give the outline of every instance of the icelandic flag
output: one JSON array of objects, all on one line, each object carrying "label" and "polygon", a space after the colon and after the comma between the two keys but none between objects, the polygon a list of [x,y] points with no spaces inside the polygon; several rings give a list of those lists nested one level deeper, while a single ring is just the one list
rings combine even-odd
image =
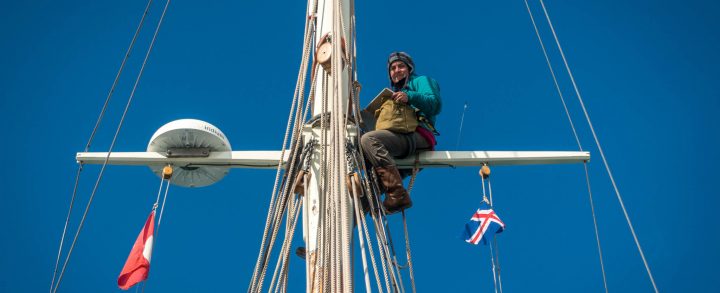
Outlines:
[{"label": "icelandic flag", "polygon": [[153,210],[147,220],[143,228],[135,242],[127,260],[118,278],[118,284],[119,288],[126,290],[138,283],[147,279],[148,276],[153,245],[153,238],[154,226],[155,210]]},{"label": "icelandic flag", "polygon": [[495,213],[493,209],[484,201],[483,201],[475,213],[471,218],[469,222],[465,224],[465,229],[463,232],[463,237],[466,242],[476,245],[482,241],[483,244],[487,244],[488,239],[494,235],[503,231],[505,227],[505,225]]}]

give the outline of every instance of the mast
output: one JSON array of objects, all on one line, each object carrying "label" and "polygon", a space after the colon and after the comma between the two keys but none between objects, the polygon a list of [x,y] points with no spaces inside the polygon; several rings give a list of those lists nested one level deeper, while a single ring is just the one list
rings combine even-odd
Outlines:
[{"label": "mast", "polygon": [[[353,0],[308,0],[308,34],[313,34],[313,41],[306,36],[305,42],[314,41],[303,52],[303,65],[314,54],[311,71],[311,89],[309,93],[313,118],[303,126],[302,141],[310,150],[308,175],[302,175],[307,189],[302,198],[303,236],[306,249],[306,292],[350,292],[354,291],[353,274],[352,241],[354,206],[345,181],[348,174],[358,167],[349,165],[347,153],[359,151],[357,143],[359,132],[352,119],[351,108],[357,109],[356,100],[354,67],[354,22],[352,12]],[[146,152],[77,153],[77,162],[89,164],[146,165],[154,169],[169,165],[177,167],[178,173],[186,172],[192,175],[184,185],[177,179],[171,183],[186,186],[202,186],[214,183],[224,176],[229,168],[288,168],[292,159],[287,151],[232,151],[229,142],[219,129],[202,121],[174,121],[160,129],[153,138]],[[462,152],[434,151],[420,154],[416,163],[410,159],[398,160],[398,166],[440,167],[457,166],[546,164],[578,163],[590,160],[589,152],[560,152],[466,151]],[[216,142],[210,146],[190,144],[185,139],[191,137],[206,136]],[[171,142],[186,142],[176,145],[155,143],[155,138],[167,136]],[[253,283],[251,292],[261,292],[264,270],[258,284]],[[195,181],[199,173],[208,178],[207,184],[200,185]],[[366,275],[366,291],[371,291]],[[206,176],[211,171],[221,175]],[[304,86],[304,77],[298,81]],[[287,246],[282,252],[287,256]]]},{"label": "mast", "polygon": [[316,72],[313,78],[314,96],[312,114],[314,118],[319,117],[319,123],[312,123],[305,126],[304,143],[315,141],[311,163],[308,191],[303,200],[303,236],[306,246],[306,292],[338,291],[351,292],[353,288],[352,263],[351,246],[352,248],[353,207],[344,180],[348,171],[346,156],[346,144],[349,140],[349,134],[357,136],[357,130],[348,131],[347,112],[351,91],[351,71],[353,59],[347,49],[355,47],[347,41],[352,41],[351,30],[350,0],[310,0],[308,6],[310,12],[317,1],[317,14],[308,16],[315,20],[315,60],[312,71]]}]

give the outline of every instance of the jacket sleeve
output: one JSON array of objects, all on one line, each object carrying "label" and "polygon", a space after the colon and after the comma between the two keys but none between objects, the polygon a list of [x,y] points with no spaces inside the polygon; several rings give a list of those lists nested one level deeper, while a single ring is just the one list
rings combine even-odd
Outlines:
[{"label": "jacket sleeve", "polygon": [[406,94],[408,95],[409,104],[417,108],[425,114],[434,117],[440,112],[441,106],[441,101],[439,84],[433,79],[426,76],[419,76],[412,81],[413,85],[410,89],[406,90]]}]

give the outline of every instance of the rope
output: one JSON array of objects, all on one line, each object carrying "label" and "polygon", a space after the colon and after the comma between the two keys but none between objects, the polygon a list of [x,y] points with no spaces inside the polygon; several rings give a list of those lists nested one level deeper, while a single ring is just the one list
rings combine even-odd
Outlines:
[{"label": "rope", "polygon": [[[280,162],[276,169],[276,176],[272,192],[265,226],[258,256],[248,292],[257,292],[261,290],[262,286],[262,281],[267,265],[266,261],[269,254],[266,250],[268,235],[271,227],[275,226],[271,219],[274,219],[273,215],[277,215],[277,209],[274,209],[276,202],[275,200],[278,196],[278,185],[280,180],[280,176],[282,168],[282,162]],[[310,20],[306,19],[303,49],[303,53],[299,70],[298,77],[287,123],[282,145],[281,157],[283,157],[288,141],[290,130],[293,120],[293,109],[298,101],[299,97],[303,95],[305,80],[306,69],[308,64],[311,32],[313,31]],[[295,133],[297,128],[297,124],[293,129],[293,138],[296,138]],[[296,119],[302,119],[303,117],[296,117]],[[310,7],[308,9],[315,9]],[[269,246],[267,250],[271,249]]]},{"label": "rope", "polygon": [[[98,118],[85,147],[84,152],[88,152],[97,131],[107,109],[109,102],[126,63],[134,46],[136,40],[147,16],[152,0],[149,0],[129,46],[122,61],[119,69],[113,82],[102,108]],[[77,174],[69,208],[60,243],[57,257],[52,279],[50,286],[50,291],[52,291],[54,286],[64,241],[77,192],[77,187],[79,183],[80,174],[83,168],[83,164],[79,163]]]},{"label": "rope", "polygon": [[[410,276],[411,284],[412,289],[414,293],[416,292],[416,287],[414,277],[414,271],[412,263],[412,259],[410,245],[409,235],[406,218],[405,210],[403,208],[402,213],[406,250],[406,254]],[[414,184],[419,168],[419,152],[416,152],[415,157],[415,163],[413,168],[412,175],[411,179],[408,185],[408,189],[407,191],[409,196]]]},{"label": "rope", "polygon": [[118,137],[128,111],[132,101],[140,79],[143,73],[156,39],[168,7],[170,3],[170,0],[168,0],[164,8],[159,21],[157,25],[151,41],[131,92],[112,141],[107,153],[105,160],[103,163],[89,200],[82,217],[72,243],[69,249],[68,253],[57,282],[52,292],[56,292],[58,289],[73,250],[83,226],[89,210],[100,183],[111,154]]},{"label": "rope", "polygon": [[164,209],[168,193],[171,181],[168,178],[164,196],[163,197],[163,201],[162,203],[159,217],[156,231],[155,232],[156,235],[159,234],[160,225],[162,220]]},{"label": "rope", "polygon": [[[287,215],[286,237],[283,242],[280,255],[270,285],[268,292],[272,291],[273,287],[277,286],[275,291],[277,292],[282,285],[283,281],[287,278],[286,274],[279,272],[286,272],[287,266],[287,261],[291,245],[291,241],[295,231],[302,205],[302,201],[296,198],[291,205],[290,210]],[[279,275],[279,279],[276,283],[276,279]]]},{"label": "rope", "polygon": [[493,243],[494,247],[494,251],[497,267],[497,275],[499,287],[499,292],[501,293],[503,292],[502,285],[501,274],[501,270],[499,258],[499,249],[497,243],[497,235],[494,235]]},{"label": "rope", "polygon": [[496,273],[496,268],[492,245],[490,245],[490,250],[489,250],[491,258],[491,263],[493,275],[494,292],[497,293],[498,293],[498,285]]},{"label": "rope", "polygon": [[[295,156],[293,155],[300,147],[300,127],[305,120],[311,99],[308,99],[304,113],[302,110],[301,102],[297,102],[297,107],[291,139],[291,143],[292,147],[291,154],[292,159],[288,167],[289,172],[285,174],[283,181],[284,188],[282,193],[278,193],[277,189],[280,176],[281,165],[278,165],[275,185],[272,192],[271,201],[262,242],[252,280],[248,292],[255,292],[261,290],[268,264],[267,261],[270,255],[285,209],[284,203],[288,195],[288,186],[287,179],[292,178],[297,169],[295,165]],[[283,151],[287,144],[290,125],[293,121],[292,109],[295,108],[296,102],[300,98],[304,97],[304,89],[309,57],[310,48],[312,45],[310,40],[314,33],[314,27],[309,18],[306,23],[304,50],[295,91],[286,129],[285,137],[283,141]],[[268,232],[272,227],[272,235],[270,243],[267,243],[268,237]],[[308,8],[311,10],[317,9],[315,3]]]},{"label": "rope", "polygon": [[351,192],[354,203],[355,208],[354,209],[355,216],[357,223],[357,229],[362,261],[363,269],[364,280],[366,288],[366,292],[369,293],[371,292],[369,274],[367,266],[367,259],[365,251],[365,247],[363,231],[361,226],[361,222],[362,218],[360,216],[361,210],[362,208],[358,199],[360,195],[355,192],[356,188],[356,184],[354,179],[352,176],[347,178],[349,179],[351,186]]},{"label": "rope", "polygon": [[[490,246],[491,266],[493,274],[494,290],[496,293],[498,292],[502,293],[502,285],[500,269],[499,255],[499,251],[497,243],[496,235],[493,235],[493,242]],[[487,189],[489,196],[489,200],[486,194],[485,181],[486,181],[482,171],[479,174],[481,178],[482,192],[483,197],[482,201],[487,203],[491,206],[493,206],[493,197],[491,183],[491,181],[488,177],[487,182]],[[498,253],[494,252],[498,250]]]},{"label": "rope", "polygon": [[574,90],[582,108],[583,112],[601,156],[604,165],[610,179],[617,198],[623,211],[627,223],[645,267],[649,278],[651,282],[655,292],[659,292],[647,261],[642,249],[636,233],[630,219],[618,188],[613,176],[609,165],[591,121],[588,113],[581,96],[559,41],[543,1],[540,0],[543,10],[564,63],[566,69],[573,85]]},{"label": "rope", "polygon": [[[361,173],[362,182],[362,186],[365,190],[365,192],[368,202],[370,214],[373,223],[376,223],[375,219],[376,219],[375,215],[376,197],[371,187],[370,179],[367,175],[369,174],[366,168],[361,149],[361,145],[357,144],[358,148],[352,148],[354,164],[359,167],[365,173]],[[375,258],[374,253],[372,248],[368,248],[369,252],[378,290],[378,291],[382,293],[382,284],[379,277],[378,267]],[[362,227],[369,247],[373,246],[369,233],[368,226],[366,222],[366,218],[364,213],[360,213]],[[384,275],[387,289],[389,290],[387,275],[384,264],[382,261]],[[381,244],[378,240],[378,247],[381,247]],[[362,176],[363,174],[367,176]],[[357,119],[356,124],[357,126]]]},{"label": "rope", "polygon": [[[491,266],[493,276],[494,292],[497,293],[498,291],[498,279],[496,273],[496,266],[492,245],[490,246]],[[488,198],[486,194],[485,182],[485,178],[482,172],[480,172],[481,181],[482,189],[482,194],[483,198],[482,201],[488,203],[492,206],[492,193],[490,193],[490,197],[489,201]]]},{"label": "rope", "polygon": [[486,195],[485,183],[485,179],[481,172],[480,176],[481,178],[482,191],[483,199],[482,201],[489,203],[492,207],[492,199],[488,200],[487,196]]},{"label": "rope", "polygon": [[403,222],[405,237],[406,243],[405,241],[406,249],[406,255],[408,263],[409,271],[410,275],[411,285],[413,293],[416,293],[416,287],[414,277],[414,272],[412,263],[412,259],[410,246],[409,235],[406,218],[405,210],[402,210]]},{"label": "rope", "polygon": [[[400,269],[405,267],[399,265],[397,259],[397,255],[394,249],[394,245],[393,243],[391,234],[389,232],[385,232],[388,234],[384,235],[387,240],[386,244],[389,248],[387,254],[388,252],[388,262],[390,262],[391,266],[390,265],[391,271],[392,280],[397,289],[401,292],[405,292],[404,285],[401,278]],[[388,229],[389,231],[387,218],[385,215],[383,223],[387,231]]]},{"label": "rope", "polygon": [[162,191],[163,185],[165,181],[161,175],[160,179],[160,183],[156,199],[155,203],[154,201],[153,210],[155,210],[158,206],[158,205]]},{"label": "rope", "polygon": [[[497,235],[493,235],[493,243],[490,245],[491,249],[490,250],[492,259],[493,269],[493,276],[497,275],[497,279],[496,286],[495,290],[502,293],[502,286],[500,270],[499,254],[499,250],[497,244]],[[491,181],[489,177],[487,179],[488,191],[491,204],[492,206],[493,198],[493,194],[492,190]],[[481,173],[481,178],[483,177]]]},{"label": "rope", "polygon": [[599,232],[596,215],[594,207],[594,200],[593,200],[588,169],[587,162],[582,165],[584,165],[586,181],[588,189],[589,200],[591,208],[591,211],[593,219],[594,229],[597,243],[599,259],[603,278],[603,283],[606,293],[608,292],[608,289],[605,270],[604,265],[602,252],[599,235]]}]

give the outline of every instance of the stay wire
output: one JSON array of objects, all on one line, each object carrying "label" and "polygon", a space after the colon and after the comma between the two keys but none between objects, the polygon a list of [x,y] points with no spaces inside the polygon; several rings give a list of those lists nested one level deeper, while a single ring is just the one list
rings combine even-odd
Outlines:
[{"label": "stay wire", "polygon": [[616,183],[613,176],[609,165],[591,121],[583,100],[573,76],[553,26],[546,8],[543,1],[540,0],[540,2],[556,43],[571,81],[587,122],[599,151],[604,165],[610,179],[617,198],[619,202],[628,225],[646,270],[655,292],[659,292],[648,263],[641,246],[627,211]]},{"label": "stay wire", "polygon": [[[109,104],[111,98],[117,85],[127,60],[128,60],[137,38],[143,26],[153,0],[149,0],[139,23],[122,61],[119,69],[113,82],[102,108],[98,118],[85,147],[83,152],[88,152]],[[79,163],[77,174],[69,208],[58,251],[56,262],[50,287],[50,291],[52,291],[54,285],[60,258],[69,221],[72,211],[77,192],[77,187],[79,183],[80,174],[83,168],[83,164]]]},{"label": "stay wire", "polygon": [[577,144],[580,151],[584,151],[583,150],[581,143],[575,127],[564,98],[563,94],[561,90],[551,63],[545,46],[543,41],[541,37],[535,20],[528,3],[527,0],[524,0],[526,7],[528,12],[543,53],[554,83],[556,89],[560,98],[567,117]]},{"label": "stay wire", "polygon": [[150,45],[147,50],[146,54],[125,107],[119,123],[104,161],[101,168],[84,212],[79,224],[72,243],[70,247],[56,284],[52,292],[56,292],[58,289],[73,250],[83,226],[91,205],[100,183],[111,154],[116,142],[132,101],[141,77],[143,73],[156,39],[158,33],[167,11],[167,9],[171,1],[168,0],[164,8],[153,35]]},{"label": "stay wire", "polygon": [[603,256],[601,246],[597,221],[591,187],[588,167],[588,163],[586,161],[583,165],[584,167],[586,180],[588,191],[589,199],[593,220],[595,234],[597,243],[599,258],[603,279],[604,288],[606,293],[608,293],[608,289],[605,269],[604,266]]},{"label": "stay wire", "polygon": [[[555,85],[561,100],[574,135],[580,151],[583,150],[577,133],[574,126],[573,122],[558,84],[557,79],[547,53],[545,47],[534,19],[533,15],[527,2],[527,0],[525,2],[527,9],[540,44]],[[603,279],[603,283],[606,293],[608,292],[607,282],[601,248],[596,216],[594,208],[594,203],[592,197],[592,192],[590,188],[589,173],[588,174],[587,162],[585,162],[584,166],[586,174],[586,182],[587,182],[594,227],[597,243],[598,251]]]}]

